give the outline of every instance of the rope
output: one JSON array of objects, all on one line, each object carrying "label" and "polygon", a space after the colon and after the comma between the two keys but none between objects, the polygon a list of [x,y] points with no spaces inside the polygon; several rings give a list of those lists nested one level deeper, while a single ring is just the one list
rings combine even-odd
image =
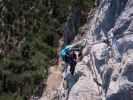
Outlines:
[{"label": "rope", "polygon": [[94,56],[93,51],[91,51],[92,46],[97,44],[102,43],[105,41],[103,40],[99,41],[98,41],[91,43],[90,44],[87,40],[86,44],[88,44],[90,48],[90,53],[89,51],[90,59],[90,66],[94,79],[95,83],[96,82],[98,89],[99,95],[101,92],[100,87],[101,85],[102,84],[98,82],[98,76],[95,68],[96,68],[95,64],[95,60]]},{"label": "rope", "polygon": [[89,49],[90,53],[89,51],[90,59],[90,67],[92,72],[93,78],[97,85],[99,94],[101,93],[100,90],[99,84],[100,85],[102,85],[98,82],[98,78],[97,80],[98,77],[95,69],[96,66],[95,65],[95,59],[92,51],[91,50],[92,46],[96,44],[103,43],[103,41],[99,41],[91,43],[88,43],[90,42],[86,40],[85,43],[85,47],[87,45],[91,48]]},{"label": "rope", "polygon": [[[89,61],[91,62],[92,70],[94,74],[94,79],[97,84],[98,83],[97,85],[99,94],[101,93],[100,90],[99,84],[101,84],[99,83],[97,78],[98,78],[98,76],[95,69],[96,68],[95,63],[95,59],[93,53],[92,52],[90,53],[91,57],[89,58],[93,58]],[[96,79],[97,80],[95,80],[95,79]]]}]

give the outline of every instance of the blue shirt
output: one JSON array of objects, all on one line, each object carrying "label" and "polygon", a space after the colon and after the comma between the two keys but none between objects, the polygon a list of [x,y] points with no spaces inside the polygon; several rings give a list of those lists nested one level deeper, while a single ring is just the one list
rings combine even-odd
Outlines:
[{"label": "blue shirt", "polygon": [[63,61],[66,55],[70,56],[68,55],[71,51],[72,47],[73,46],[69,45],[67,46],[61,50],[60,55],[62,59]]}]

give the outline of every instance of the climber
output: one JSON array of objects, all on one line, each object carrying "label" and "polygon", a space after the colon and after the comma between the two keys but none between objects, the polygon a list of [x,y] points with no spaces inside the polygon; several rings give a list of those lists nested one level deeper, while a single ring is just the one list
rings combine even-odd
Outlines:
[{"label": "climber", "polygon": [[[61,57],[64,62],[69,65],[70,65],[70,71],[73,76],[75,68],[77,61],[76,62],[77,56],[77,54],[76,56],[75,51],[80,51],[80,49],[78,48],[73,48],[72,45],[69,45],[67,46],[61,50]],[[66,69],[67,71],[67,66]]]},{"label": "climber", "polygon": [[70,71],[73,76],[74,74],[74,72],[77,61],[77,58],[76,51],[80,54],[82,50],[86,44],[86,40],[85,39],[83,40],[78,42],[72,45],[69,45],[65,47],[61,50],[60,55],[63,61],[66,63],[65,72],[67,71],[67,65],[70,65]]}]

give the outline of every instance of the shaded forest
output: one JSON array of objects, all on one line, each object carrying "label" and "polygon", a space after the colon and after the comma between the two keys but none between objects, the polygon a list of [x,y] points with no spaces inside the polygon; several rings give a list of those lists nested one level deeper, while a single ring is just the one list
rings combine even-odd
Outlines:
[{"label": "shaded forest", "polygon": [[48,71],[49,66],[53,65],[55,63],[56,51],[56,50],[58,46],[58,41],[63,35],[64,24],[67,20],[67,17],[71,11],[72,7],[76,5],[78,3],[83,10],[89,9],[94,6],[94,0],[78,0],[80,1],[72,0],[0,0],[0,96],[0,100],[24,100],[23,98],[26,96],[37,95],[38,87],[38,85],[43,84],[45,88],[45,85],[43,81],[47,79]]}]

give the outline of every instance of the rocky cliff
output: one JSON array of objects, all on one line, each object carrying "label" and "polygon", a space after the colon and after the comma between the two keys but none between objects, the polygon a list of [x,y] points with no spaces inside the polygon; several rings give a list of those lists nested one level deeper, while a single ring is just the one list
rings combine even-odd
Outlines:
[{"label": "rocky cliff", "polygon": [[75,75],[73,76],[68,76],[68,87],[67,92],[65,92],[61,91],[58,95],[61,97],[53,100],[108,100],[133,100],[133,46],[133,0],[97,0],[99,6],[96,8],[94,17],[90,20],[90,16],[88,22],[85,27],[82,28],[84,29],[88,29],[84,31],[87,33],[85,34],[84,39],[87,39],[87,43],[82,53],[83,57],[77,64],[76,66]]},{"label": "rocky cliff", "polygon": [[77,64],[76,69],[76,73],[81,73],[81,74],[77,81],[72,87],[69,94],[69,99],[67,100],[133,100],[133,76],[132,78],[133,72],[133,19],[133,0],[100,0],[100,4],[95,13],[94,17],[88,25],[89,29],[86,34],[86,38],[88,42],[83,52],[84,57],[83,57],[82,61]]}]

